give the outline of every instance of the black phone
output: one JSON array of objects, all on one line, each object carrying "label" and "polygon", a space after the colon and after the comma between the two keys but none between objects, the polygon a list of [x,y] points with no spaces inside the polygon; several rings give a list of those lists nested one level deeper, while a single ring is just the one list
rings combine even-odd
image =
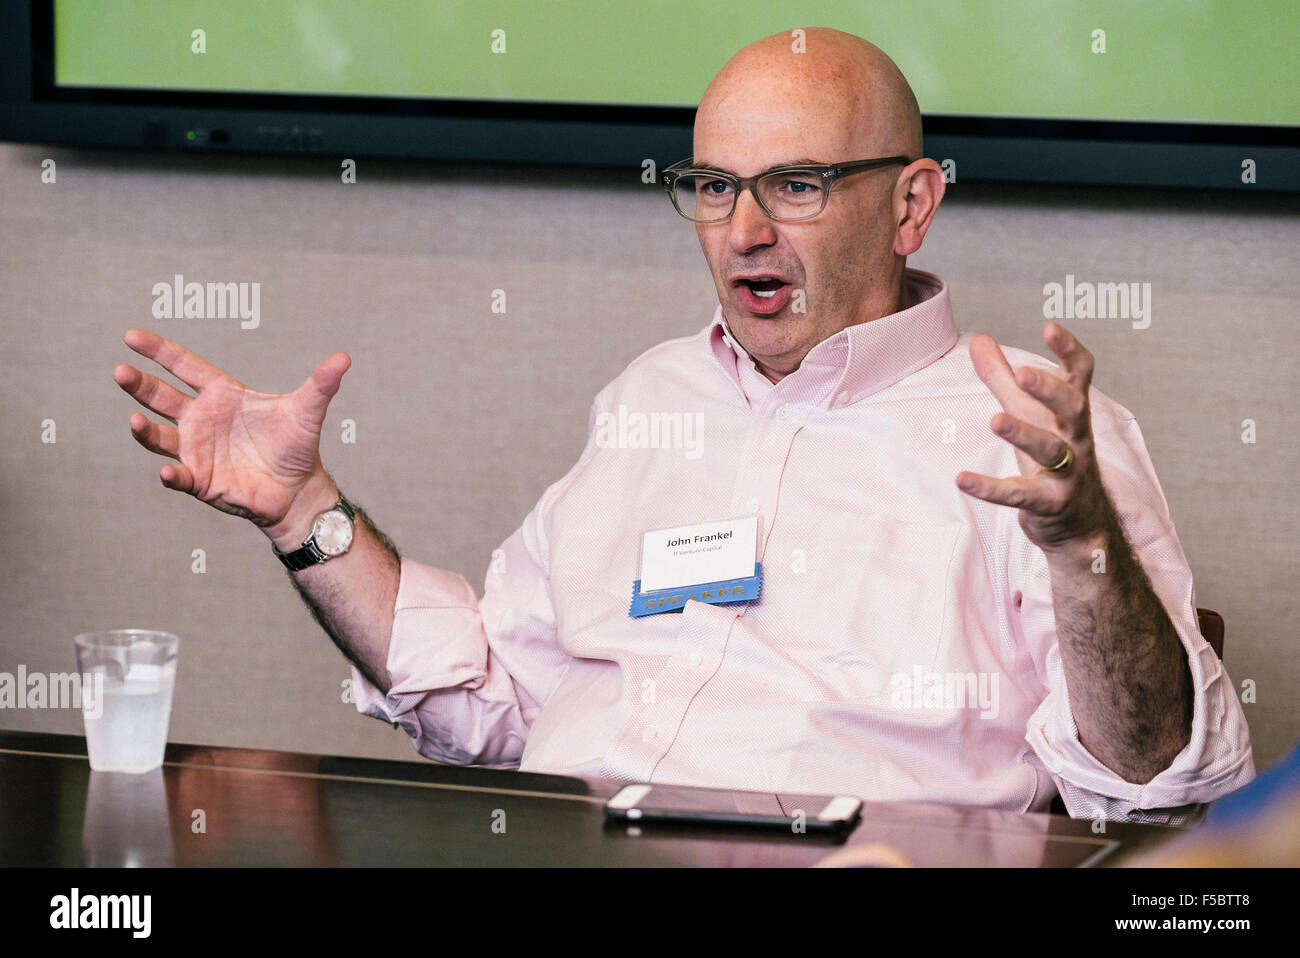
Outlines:
[{"label": "black phone", "polygon": [[744,825],[783,829],[794,833],[817,832],[848,833],[860,820],[862,800],[854,796],[803,795],[706,789],[697,787],[640,783],[626,786],[605,803],[604,812],[608,819],[629,823],[692,823],[722,825]]}]

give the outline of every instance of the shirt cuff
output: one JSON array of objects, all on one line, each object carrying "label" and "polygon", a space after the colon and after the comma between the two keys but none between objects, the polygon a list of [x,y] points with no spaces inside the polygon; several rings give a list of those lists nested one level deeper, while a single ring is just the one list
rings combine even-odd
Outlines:
[{"label": "shirt cuff", "polygon": [[1106,820],[1178,823],[1195,813],[1198,805],[1224,796],[1254,777],[1253,758],[1245,723],[1231,683],[1217,656],[1198,631],[1191,636],[1185,623],[1174,623],[1185,651],[1189,651],[1194,699],[1190,740],[1169,765],[1145,784],[1130,783],[1102,763],[1082,745],[1070,705],[1058,646],[1053,646],[1047,657],[1049,684],[1061,693],[1048,698],[1028,720],[1027,740],[1056,783],[1069,812],[1074,817],[1094,817],[1099,811]]},{"label": "shirt cuff", "polygon": [[476,594],[462,576],[403,558],[386,665],[394,684],[386,697],[356,666],[352,666],[353,690],[357,712],[403,728],[411,737],[418,751],[436,759],[437,747],[424,741],[428,732],[419,720],[417,708],[433,689],[477,689],[483,684],[486,674],[483,663],[486,655]]}]

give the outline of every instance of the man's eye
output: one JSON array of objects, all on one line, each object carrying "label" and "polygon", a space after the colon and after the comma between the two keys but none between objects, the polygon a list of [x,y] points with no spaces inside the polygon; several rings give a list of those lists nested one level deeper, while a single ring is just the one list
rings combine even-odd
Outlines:
[{"label": "man's eye", "polygon": [[820,190],[820,185],[804,177],[798,178],[789,178],[782,181],[780,188],[792,196],[800,197],[815,196]]},{"label": "man's eye", "polygon": [[731,184],[725,180],[717,179],[702,179],[697,182],[697,190],[702,193],[714,196],[725,195],[730,189]]}]

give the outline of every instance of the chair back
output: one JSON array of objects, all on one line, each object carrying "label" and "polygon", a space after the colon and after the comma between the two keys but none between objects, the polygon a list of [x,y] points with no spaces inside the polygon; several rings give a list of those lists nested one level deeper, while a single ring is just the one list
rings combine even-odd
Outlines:
[{"label": "chair back", "polygon": [[1197,608],[1198,625],[1202,634],[1214,650],[1219,659],[1223,659],[1224,631],[1224,621],[1221,615],[1213,610]]}]

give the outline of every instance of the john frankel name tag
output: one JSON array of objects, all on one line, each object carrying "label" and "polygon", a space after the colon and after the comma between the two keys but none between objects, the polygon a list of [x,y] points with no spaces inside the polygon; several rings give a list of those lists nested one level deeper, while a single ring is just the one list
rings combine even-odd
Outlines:
[{"label": "john frankel name tag", "polygon": [[718,604],[756,600],[761,588],[761,566],[757,561],[758,516],[750,516],[647,532],[643,537],[640,578],[635,581],[629,615],[635,617],[682,609],[689,600]]}]

